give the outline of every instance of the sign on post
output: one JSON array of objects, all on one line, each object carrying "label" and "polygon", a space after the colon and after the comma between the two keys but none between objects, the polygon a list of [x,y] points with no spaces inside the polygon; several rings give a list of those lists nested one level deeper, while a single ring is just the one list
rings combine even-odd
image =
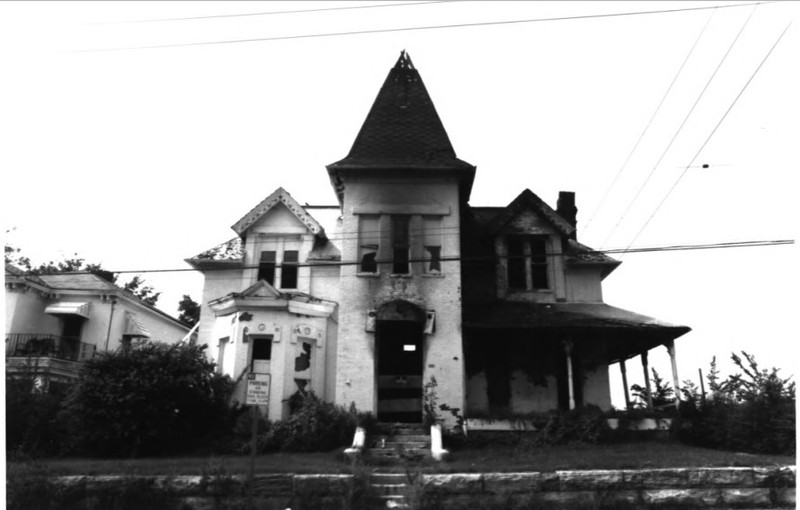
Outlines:
[{"label": "sign on post", "polygon": [[249,373],[248,376],[247,383],[246,400],[245,404],[249,406],[267,406],[269,403],[269,399],[271,376],[270,374]]}]

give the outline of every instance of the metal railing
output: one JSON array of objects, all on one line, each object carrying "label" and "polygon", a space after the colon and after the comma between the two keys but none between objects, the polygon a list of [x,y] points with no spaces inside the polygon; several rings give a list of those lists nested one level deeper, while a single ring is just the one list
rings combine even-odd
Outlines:
[{"label": "metal railing", "polygon": [[24,334],[6,334],[6,357],[48,357],[70,361],[82,361],[92,358],[96,351],[96,345],[82,342],[77,338],[48,334],[28,333]]}]

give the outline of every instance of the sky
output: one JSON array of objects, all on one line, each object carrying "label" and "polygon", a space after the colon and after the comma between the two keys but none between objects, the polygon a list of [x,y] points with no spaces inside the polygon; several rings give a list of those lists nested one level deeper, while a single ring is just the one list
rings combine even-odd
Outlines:
[{"label": "sky", "polygon": [[[503,207],[527,187],[553,207],[560,190],[576,192],[579,242],[604,249],[795,239],[798,219],[795,174],[800,166],[800,72],[800,26],[789,24],[800,10],[797,2],[498,2],[464,1],[430,2],[68,2],[0,2],[0,63],[2,224],[6,240],[38,263],[75,254],[116,271],[188,269],[185,259],[235,236],[229,227],[280,185],[302,204],[336,204],[324,166],[345,157],[382,83],[403,49],[418,68],[459,158],[478,166],[470,205]],[[697,380],[714,355],[728,372],[730,352],[752,352],[763,367],[779,367],[786,376],[795,373],[797,333],[790,322],[798,310],[795,245],[614,255],[624,263],[603,282],[605,302],[694,329],[676,342],[680,379]],[[197,272],[142,273],[161,294],[159,307],[174,315],[183,293],[200,300],[203,280]],[[669,380],[669,359],[664,348],[650,353],[651,365]],[[642,383],[641,365],[635,359],[628,362],[629,384]],[[615,404],[620,405],[619,372],[611,367]]]}]

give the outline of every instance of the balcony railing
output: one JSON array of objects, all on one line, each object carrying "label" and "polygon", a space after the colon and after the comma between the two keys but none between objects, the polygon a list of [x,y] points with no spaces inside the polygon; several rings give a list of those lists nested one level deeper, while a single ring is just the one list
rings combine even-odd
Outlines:
[{"label": "balcony railing", "polygon": [[32,334],[6,334],[6,358],[15,357],[47,357],[70,361],[83,361],[94,356],[96,349],[96,345],[80,342],[76,337],[67,337],[50,334]]}]

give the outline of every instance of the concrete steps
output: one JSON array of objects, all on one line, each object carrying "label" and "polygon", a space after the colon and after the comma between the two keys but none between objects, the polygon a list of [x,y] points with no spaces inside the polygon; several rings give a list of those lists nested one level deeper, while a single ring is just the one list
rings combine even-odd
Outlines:
[{"label": "concrete steps", "polygon": [[370,485],[377,501],[382,502],[386,508],[409,508],[406,495],[408,494],[408,480],[405,474],[389,474],[375,473],[370,476]]},{"label": "concrete steps", "polygon": [[420,460],[430,455],[430,436],[425,427],[420,424],[398,423],[379,423],[375,425],[376,434],[372,437],[369,447],[369,456],[390,459]]}]

